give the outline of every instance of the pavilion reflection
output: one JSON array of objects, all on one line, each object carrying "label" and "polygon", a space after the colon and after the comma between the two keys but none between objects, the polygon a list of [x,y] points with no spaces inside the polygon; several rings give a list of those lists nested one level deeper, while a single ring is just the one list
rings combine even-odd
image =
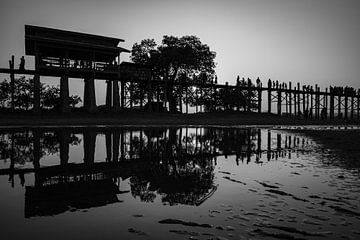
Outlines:
[{"label": "pavilion reflection", "polygon": [[[214,169],[217,163],[217,157],[235,155],[236,164],[248,163],[253,159],[258,163],[262,163],[263,153],[268,160],[292,154],[300,145],[304,146],[306,140],[288,135],[277,134],[275,139],[272,130],[227,128],[147,128],[86,127],[82,128],[54,128],[8,129],[0,131],[0,141],[1,147],[0,158],[4,161],[10,161],[10,168],[0,169],[0,175],[8,174],[11,184],[14,184],[14,176],[19,175],[23,186],[25,182],[25,174],[34,173],[34,184],[25,187],[25,217],[54,215],[74,209],[84,209],[119,202],[117,195],[121,193],[120,182],[129,179],[132,197],[151,203],[158,195],[162,202],[172,205],[178,204],[199,205],[211,196],[216,190],[214,182]],[[69,162],[69,147],[83,143],[83,161],[76,163]],[[101,161],[95,159],[96,139],[102,136],[105,147],[105,159]],[[40,160],[48,154],[59,154],[59,163],[52,166],[41,166]],[[265,150],[261,139],[267,135],[267,147]]]}]

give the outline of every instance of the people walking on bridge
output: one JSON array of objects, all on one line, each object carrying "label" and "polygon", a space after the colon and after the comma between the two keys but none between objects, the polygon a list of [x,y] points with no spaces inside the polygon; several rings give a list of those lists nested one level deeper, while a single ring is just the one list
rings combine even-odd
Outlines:
[{"label": "people walking on bridge", "polygon": [[23,55],[20,59],[19,71],[20,70],[25,70],[25,59]]}]

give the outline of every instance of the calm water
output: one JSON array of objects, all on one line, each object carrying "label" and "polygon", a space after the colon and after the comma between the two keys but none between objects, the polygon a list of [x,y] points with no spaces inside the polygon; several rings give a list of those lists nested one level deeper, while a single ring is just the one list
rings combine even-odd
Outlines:
[{"label": "calm water", "polygon": [[160,128],[71,127],[67,128],[46,128],[0,129],[0,239],[7,239],[277,239],[360,239],[360,175],[358,169],[343,168],[333,162],[336,157],[331,155],[331,150],[295,131],[251,128]]}]

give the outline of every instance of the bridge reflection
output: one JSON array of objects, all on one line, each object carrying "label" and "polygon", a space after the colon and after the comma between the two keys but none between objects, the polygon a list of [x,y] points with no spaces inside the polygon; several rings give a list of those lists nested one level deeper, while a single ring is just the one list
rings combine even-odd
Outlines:
[{"label": "bridge reflection", "polygon": [[[287,156],[291,159],[291,154],[303,150],[307,143],[307,139],[263,129],[211,128],[147,128],[86,127],[82,128],[50,128],[4,129],[0,130],[1,160],[9,162],[9,167],[0,169],[0,175],[9,175],[10,184],[14,185],[14,176],[19,175],[21,184],[25,185],[25,174],[34,174],[34,183],[25,187],[25,217],[54,215],[74,209],[84,209],[119,202],[118,195],[124,192],[120,190],[120,182],[128,178],[132,196],[146,202],[154,201],[157,196],[161,197],[162,202],[172,205],[176,204],[199,205],[208,199],[216,190],[214,182],[214,170],[217,163],[217,157],[234,155],[237,166],[241,162],[245,164],[253,161],[259,164],[263,163],[265,156],[268,161]],[[83,144],[83,162],[70,162],[70,147]],[[95,158],[95,151],[100,137],[105,145],[105,158],[101,161]],[[59,164],[43,166],[39,163],[46,159],[48,154],[59,154]]]}]

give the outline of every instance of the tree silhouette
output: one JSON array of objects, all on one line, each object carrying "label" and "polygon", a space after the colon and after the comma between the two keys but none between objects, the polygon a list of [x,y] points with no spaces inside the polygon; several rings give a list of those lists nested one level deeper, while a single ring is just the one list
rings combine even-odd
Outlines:
[{"label": "tree silhouette", "polygon": [[[215,64],[214,60],[217,53],[211,51],[208,45],[202,43],[198,37],[194,36],[189,36],[177,37],[164,35],[162,43],[159,47],[153,39],[148,39],[142,40],[140,44],[135,43],[132,48],[132,54],[131,58],[134,63],[145,64],[152,68],[154,78],[167,82],[167,89],[165,89],[168,99],[170,112],[176,112],[177,110],[176,95],[180,93],[175,88],[175,83],[180,83],[180,81],[185,79],[188,81],[192,79],[192,76],[198,76],[205,73],[211,76],[215,75]],[[180,76],[187,76],[184,78],[180,79]],[[205,82],[209,82],[210,78],[205,80]]]},{"label": "tree silhouette", "polygon": [[[14,108],[22,110],[29,110],[33,105],[33,78],[27,78],[23,76],[19,78],[15,78],[14,83]],[[41,107],[48,109],[58,109],[61,103],[60,100],[60,90],[59,86],[51,86],[41,83],[40,87],[41,99]],[[2,108],[7,108],[11,103],[11,91],[10,82],[5,79],[5,80],[0,83],[0,103]],[[81,102],[81,98],[77,95],[69,96],[69,104],[74,107]]]}]

